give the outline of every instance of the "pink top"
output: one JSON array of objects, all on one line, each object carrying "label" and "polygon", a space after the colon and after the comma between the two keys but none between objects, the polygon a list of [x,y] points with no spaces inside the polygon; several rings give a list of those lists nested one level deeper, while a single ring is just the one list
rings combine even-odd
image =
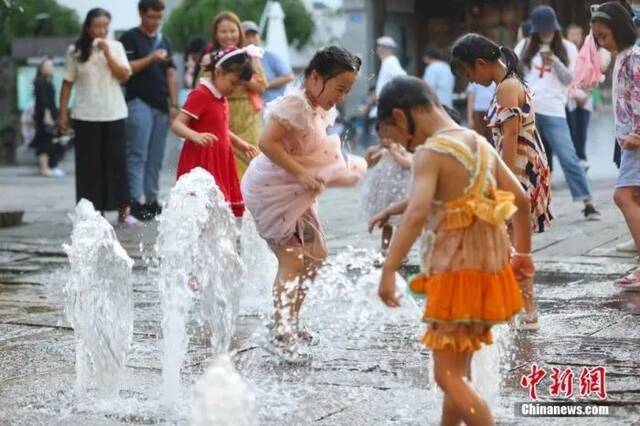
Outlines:
[{"label": "pink top", "polygon": [[[268,104],[266,121],[275,120],[288,129],[287,136],[281,142],[289,154],[310,173],[323,179],[326,186],[354,186],[366,172],[366,162],[360,157],[342,154],[340,137],[334,135],[328,136],[326,130],[335,121],[335,112],[312,106],[301,89],[295,89]],[[309,208],[315,209],[318,194],[306,191],[294,176],[274,163],[265,155],[261,153],[250,164],[242,180],[241,187],[246,206],[254,218],[257,230],[264,239],[277,241],[286,240],[295,232],[296,223]]]},{"label": "pink top", "polygon": [[597,84],[603,80],[603,75],[601,71],[602,60],[600,52],[591,32],[590,32],[585,39],[582,47],[579,52],[575,68],[574,76],[570,85],[570,89],[580,89],[589,91],[593,89]]}]

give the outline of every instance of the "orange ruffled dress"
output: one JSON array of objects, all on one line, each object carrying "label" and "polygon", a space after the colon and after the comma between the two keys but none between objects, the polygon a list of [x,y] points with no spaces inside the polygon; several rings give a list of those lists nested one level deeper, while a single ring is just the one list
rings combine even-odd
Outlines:
[{"label": "orange ruffled dress", "polygon": [[463,196],[447,203],[437,202],[422,234],[421,265],[422,273],[411,281],[411,290],[426,295],[426,308],[423,319],[429,326],[421,341],[429,348],[468,352],[478,350],[482,343],[489,344],[494,343],[490,329],[492,325],[509,321],[523,306],[519,287],[509,262],[510,244],[505,224],[516,210],[513,194],[498,190],[494,173],[497,154],[484,138],[478,135],[475,153],[464,143],[445,136],[439,136],[428,139],[419,149],[428,149],[453,156],[468,170],[471,178]]}]

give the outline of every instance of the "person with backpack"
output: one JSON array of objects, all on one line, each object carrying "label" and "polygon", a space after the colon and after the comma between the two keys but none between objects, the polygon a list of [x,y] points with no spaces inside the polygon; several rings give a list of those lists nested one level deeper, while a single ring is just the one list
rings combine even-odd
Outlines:
[{"label": "person with backpack", "polygon": [[164,156],[166,142],[170,121],[179,113],[177,80],[175,66],[172,60],[172,50],[170,41],[159,32],[163,18],[165,6],[163,0],[139,0],[138,7],[141,20],[140,25],[124,33],[120,40],[125,48],[133,73],[126,85],[126,98],[129,115],[126,123],[127,141],[127,166],[131,212],[133,216],[140,220],[150,220],[162,211],[157,200],[159,188],[159,176]]}]

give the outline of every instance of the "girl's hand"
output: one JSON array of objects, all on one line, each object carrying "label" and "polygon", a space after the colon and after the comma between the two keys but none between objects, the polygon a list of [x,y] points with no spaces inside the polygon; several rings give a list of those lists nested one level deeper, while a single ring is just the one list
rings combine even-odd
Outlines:
[{"label": "girl's hand", "polygon": [[62,108],[59,112],[57,120],[57,124],[59,128],[63,130],[67,130],[69,125],[68,110]]},{"label": "girl's hand", "polygon": [[305,171],[303,171],[296,176],[298,180],[305,190],[316,193],[322,191],[324,188],[324,181],[321,179],[312,175]]},{"label": "girl's hand", "polygon": [[531,256],[523,256],[515,254],[511,257],[511,263],[512,269],[518,280],[529,278],[533,277],[535,271],[535,267]]},{"label": "girl's hand", "polygon": [[193,142],[199,145],[204,146],[208,145],[218,140],[218,139],[214,134],[210,133],[196,133],[189,139]]},{"label": "girl's hand", "polygon": [[380,144],[384,147],[389,149],[393,149],[398,145],[394,140],[387,138],[382,138],[380,142]]},{"label": "girl's hand", "polygon": [[547,67],[551,67],[555,61],[557,57],[554,55],[542,55],[542,59],[543,65]]},{"label": "girl's hand", "polygon": [[386,305],[393,308],[400,306],[399,300],[399,296],[396,292],[395,271],[391,271],[383,269],[379,286],[378,290],[378,294],[382,302]]},{"label": "girl's hand", "polygon": [[256,147],[246,142],[240,145],[239,145],[238,149],[243,155],[249,159],[253,159],[254,157],[258,155],[259,151]]},{"label": "girl's hand", "polygon": [[370,220],[368,224],[368,232],[371,233],[376,226],[380,228],[384,227],[390,219],[390,215],[386,209],[381,212],[373,216]]},{"label": "girl's hand", "polygon": [[101,38],[97,38],[93,40],[93,42],[94,46],[99,49],[106,55],[109,53],[109,47],[108,43],[105,39]]},{"label": "girl's hand", "polygon": [[382,150],[380,145],[376,145],[371,147],[370,147],[366,150],[364,158],[367,163],[368,167],[372,167],[379,159],[382,154]]},{"label": "girl's hand", "polygon": [[621,147],[624,149],[631,150],[635,150],[640,147],[640,135],[632,133],[631,134],[625,135],[620,138],[621,142]]},{"label": "girl's hand", "polygon": [[389,150],[392,152],[396,153],[400,153],[401,151],[401,147],[398,143],[394,143],[390,146]]}]

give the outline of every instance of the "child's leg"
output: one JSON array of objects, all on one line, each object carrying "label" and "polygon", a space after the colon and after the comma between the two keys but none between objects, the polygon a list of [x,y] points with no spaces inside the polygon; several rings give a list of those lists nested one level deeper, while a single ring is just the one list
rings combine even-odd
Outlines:
[{"label": "child's leg", "polygon": [[274,329],[277,334],[286,335],[292,334],[297,321],[296,296],[301,279],[304,274],[304,255],[302,247],[284,246],[274,247],[274,252],[278,260],[278,270],[275,280],[273,290],[274,316]]},{"label": "child's leg", "polygon": [[[527,319],[533,321],[538,319],[538,315],[536,306],[535,302],[534,285],[534,276],[518,279],[518,282],[520,290]],[[513,247],[513,226],[510,224],[508,228],[510,241]]]},{"label": "child's leg", "polygon": [[381,248],[384,253],[386,253],[389,247],[390,243],[393,233],[393,227],[390,225],[385,225],[382,230],[382,237]]},{"label": "child's leg", "polygon": [[518,280],[518,283],[520,288],[527,320],[536,321],[538,317],[535,301],[534,290],[534,280],[533,276],[529,277],[525,277]]},{"label": "child's leg", "polygon": [[442,425],[456,425],[462,420],[468,425],[495,425],[494,421],[488,406],[475,391],[471,386],[468,378],[471,353],[455,352],[447,350],[435,350],[433,354],[434,358],[434,374],[436,382],[446,395],[443,407]]},{"label": "child's leg", "polygon": [[305,246],[304,269],[304,273],[302,277],[301,282],[297,289],[293,313],[295,320],[295,324],[297,327],[300,310],[306,296],[308,288],[306,286],[305,281],[314,281],[318,271],[324,262],[328,254],[326,248],[324,241],[316,241]]},{"label": "child's leg", "polygon": [[638,247],[640,247],[640,187],[621,187],[615,189],[614,196],[614,200],[616,204],[623,213],[631,234]]}]

